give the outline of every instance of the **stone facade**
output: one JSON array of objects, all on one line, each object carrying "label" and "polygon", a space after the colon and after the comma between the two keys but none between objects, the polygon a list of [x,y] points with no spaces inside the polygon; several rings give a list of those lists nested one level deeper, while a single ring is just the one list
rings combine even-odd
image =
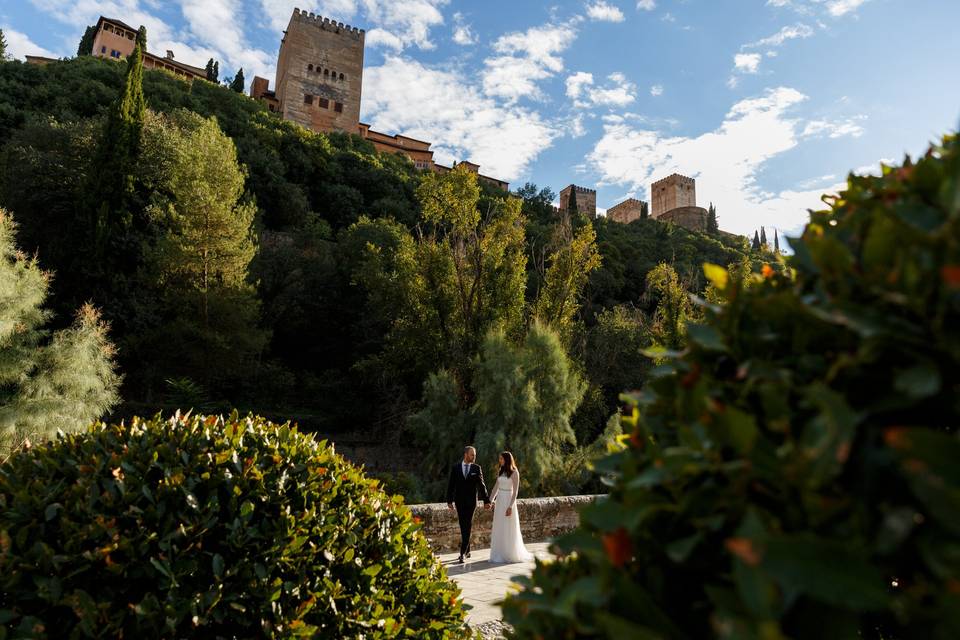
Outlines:
[{"label": "stone facade", "polygon": [[275,91],[283,118],[317,131],[340,131],[358,133],[362,84],[365,31],[313,14],[294,9],[280,48]]},{"label": "stone facade", "polygon": [[[529,543],[547,541],[561,534],[576,528],[579,523],[579,508],[603,496],[589,495],[540,498],[518,499],[517,504],[524,542]],[[449,510],[445,503],[410,505],[413,515],[422,521],[422,530],[435,552],[458,551],[460,539],[459,525],[455,512]],[[474,548],[485,548],[489,546],[493,511],[482,509],[482,503],[474,516],[472,532],[472,544]]]},{"label": "stone facade", "polygon": [[570,208],[571,193],[576,193],[576,203],[578,211],[585,214],[592,219],[596,219],[596,191],[575,185],[571,184],[564,188],[560,193],[560,211],[569,212]]},{"label": "stone facade", "polygon": [[627,224],[642,217],[644,212],[648,207],[648,203],[643,201],[632,198],[628,199],[608,209],[606,213],[607,219],[613,221]]},{"label": "stone facade", "polygon": [[657,219],[661,222],[668,222],[679,225],[691,230],[705,232],[707,228],[708,211],[704,208],[695,206],[686,206],[672,209],[664,213]]},{"label": "stone facade", "polygon": [[658,220],[665,212],[681,207],[696,207],[696,201],[695,180],[678,174],[673,174],[651,184],[650,195],[652,206],[651,217]]}]

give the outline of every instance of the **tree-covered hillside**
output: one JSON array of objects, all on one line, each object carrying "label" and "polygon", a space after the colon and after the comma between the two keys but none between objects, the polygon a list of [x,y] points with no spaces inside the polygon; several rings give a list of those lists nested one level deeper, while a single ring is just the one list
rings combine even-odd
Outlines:
[{"label": "tree-covered hillside", "polygon": [[[541,429],[556,430],[556,455],[571,455],[603,432],[624,384],[642,379],[650,361],[641,354],[668,333],[683,334],[679,316],[656,312],[673,287],[704,295],[701,263],[760,265],[743,238],[694,232],[646,219],[626,225],[579,216],[564,220],[552,210],[553,192],[527,184],[511,197],[458,172],[444,177],[419,172],[405,156],[380,153],[356,135],[314,133],[278,118],[257,102],[215,83],[185,81],[161,71],[137,70],[133,64],[83,57],[42,66],[0,63],[0,203],[19,224],[18,244],[57,276],[51,283],[53,326],[66,326],[75,308],[92,301],[109,321],[123,380],[121,410],[194,407],[210,411],[235,406],[295,419],[324,431],[363,429],[391,439],[410,429],[433,434],[432,418],[459,421],[470,439],[508,408],[491,406],[488,395],[502,379],[492,373],[509,361],[545,357],[569,378],[558,401],[568,408],[550,424],[531,423],[485,436],[491,445],[521,447]],[[647,276],[662,263],[677,274],[652,287]],[[542,385],[551,382],[532,370],[515,384]],[[631,363],[622,376],[610,371],[610,359]],[[564,483],[544,476],[543,487],[558,488]]]}]

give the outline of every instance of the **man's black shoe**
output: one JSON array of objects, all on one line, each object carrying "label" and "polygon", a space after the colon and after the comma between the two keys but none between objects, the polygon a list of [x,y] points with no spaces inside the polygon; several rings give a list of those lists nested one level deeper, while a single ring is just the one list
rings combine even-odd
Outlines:
[{"label": "man's black shoe", "polygon": [[464,564],[464,558],[461,554],[461,556],[459,556],[457,560],[457,564]]},{"label": "man's black shoe", "polygon": [[470,558],[471,556],[471,552],[468,551],[466,554],[466,558]]}]

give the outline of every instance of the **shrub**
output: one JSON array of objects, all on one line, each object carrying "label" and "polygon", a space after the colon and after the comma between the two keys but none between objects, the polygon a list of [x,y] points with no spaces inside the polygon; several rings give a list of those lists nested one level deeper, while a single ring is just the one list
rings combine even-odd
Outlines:
[{"label": "shrub", "polygon": [[610,498],[583,511],[580,528],[557,544],[566,559],[537,568],[524,591],[506,601],[503,611],[517,638],[960,638],[960,331],[960,142],[950,135],[917,162],[883,170],[882,177],[849,177],[847,189],[824,211],[814,212],[801,238],[793,241],[792,279],[767,267],[748,288],[710,264],[704,270],[726,302],[705,308],[705,324],[689,326],[687,351],[658,371],[645,390],[626,395],[624,448],[599,463],[598,470],[613,476]]},{"label": "shrub", "polygon": [[63,436],[48,446],[20,452],[0,469],[0,620],[11,637],[277,637],[392,638],[413,632],[424,638],[459,637],[464,616],[457,589],[434,559],[407,508],[390,498],[329,447],[287,425],[277,426],[258,418],[177,416],[171,419],[133,420],[127,425],[97,424],[85,433]]}]

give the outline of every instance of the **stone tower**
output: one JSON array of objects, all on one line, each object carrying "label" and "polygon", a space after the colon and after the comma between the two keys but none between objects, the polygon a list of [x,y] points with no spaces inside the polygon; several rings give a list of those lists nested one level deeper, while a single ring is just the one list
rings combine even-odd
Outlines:
[{"label": "stone tower", "polygon": [[315,131],[339,130],[358,134],[362,83],[365,31],[295,8],[280,47],[277,70],[276,95],[282,117]]},{"label": "stone tower", "polygon": [[570,193],[576,192],[576,203],[578,211],[584,213],[592,219],[596,218],[596,191],[571,184],[564,188],[560,193],[560,204],[559,209],[564,212],[569,211],[570,205]]},{"label": "stone tower", "polygon": [[650,198],[652,204],[651,217],[658,218],[663,214],[674,209],[685,207],[696,207],[696,201],[695,180],[691,178],[677,174],[674,174],[655,182],[651,186]]}]

